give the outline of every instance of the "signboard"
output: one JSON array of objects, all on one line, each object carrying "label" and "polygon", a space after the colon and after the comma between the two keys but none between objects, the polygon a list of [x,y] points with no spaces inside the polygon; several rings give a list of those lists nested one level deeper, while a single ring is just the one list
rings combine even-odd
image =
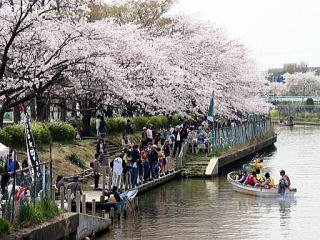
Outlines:
[{"label": "signboard", "polygon": [[9,112],[6,112],[4,115],[4,117],[3,122],[6,123],[14,123],[14,116],[13,111]]},{"label": "signboard", "polygon": [[[6,112],[4,115],[3,123],[4,122],[5,123],[14,123],[14,116],[13,111],[8,111],[10,112]],[[1,103],[0,105],[0,109],[2,107]]]}]

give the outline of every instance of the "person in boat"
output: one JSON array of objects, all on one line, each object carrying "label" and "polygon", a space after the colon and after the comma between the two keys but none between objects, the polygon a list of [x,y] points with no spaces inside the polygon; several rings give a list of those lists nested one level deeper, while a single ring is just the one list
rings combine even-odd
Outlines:
[{"label": "person in boat", "polygon": [[236,180],[240,180],[241,179],[243,174],[243,170],[241,169],[237,171],[236,174]]},{"label": "person in boat", "polygon": [[269,175],[271,174],[267,172],[266,174],[265,172],[264,178],[264,182],[262,183],[258,183],[254,186],[256,187],[260,187],[271,188],[275,187],[275,183],[274,178]]},{"label": "person in boat", "polygon": [[256,174],[255,170],[254,172],[253,170],[252,174],[249,174],[245,181],[245,184],[248,185],[255,186],[258,182]]},{"label": "person in boat", "polygon": [[282,181],[283,181],[284,184],[286,188],[289,188],[291,184],[289,176],[285,173],[285,170],[281,170],[280,173],[281,179],[280,177],[279,184],[281,180]]},{"label": "person in boat", "polygon": [[291,183],[290,180],[289,176],[285,173],[285,170],[281,170],[280,173],[281,178],[279,179],[278,192],[280,193],[284,193],[286,188],[290,188]]},{"label": "person in boat", "polygon": [[247,177],[248,177],[247,171],[245,170],[244,169],[241,177],[239,180],[235,180],[239,183],[244,183],[245,182]]},{"label": "person in boat", "polygon": [[113,187],[110,194],[109,194],[108,198],[108,202],[111,203],[121,202],[121,199],[119,193],[116,191],[118,190],[117,186],[113,186]]},{"label": "person in boat", "polygon": [[263,176],[263,173],[262,175],[260,169],[256,169],[256,176],[259,183],[261,183],[265,182],[265,176]]}]

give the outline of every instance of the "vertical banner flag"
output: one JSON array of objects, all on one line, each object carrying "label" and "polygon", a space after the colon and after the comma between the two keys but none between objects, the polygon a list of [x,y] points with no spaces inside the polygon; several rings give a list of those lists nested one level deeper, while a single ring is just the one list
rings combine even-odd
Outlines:
[{"label": "vertical banner flag", "polygon": [[[28,164],[29,166],[33,166],[30,171],[32,179],[36,179],[36,177],[40,177],[40,167],[39,169],[40,159],[38,153],[36,149],[35,141],[32,132],[30,125],[30,119],[28,114],[26,110],[25,112],[25,133],[27,152]],[[36,176],[33,175],[35,175],[34,172],[36,172]]]},{"label": "vertical banner flag", "polygon": [[211,122],[215,121],[214,120],[214,95],[213,92],[210,100],[210,104],[207,116],[207,120]]},{"label": "vertical banner flag", "polygon": [[212,151],[214,151],[216,147],[216,138],[214,122],[214,92],[212,92],[212,97],[211,95],[209,110],[208,108],[207,120],[211,122],[212,124]]}]

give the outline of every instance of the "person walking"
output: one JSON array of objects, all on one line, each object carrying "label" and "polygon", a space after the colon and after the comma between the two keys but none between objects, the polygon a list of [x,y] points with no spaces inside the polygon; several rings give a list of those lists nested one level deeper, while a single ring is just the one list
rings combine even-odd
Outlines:
[{"label": "person walking", "polygon": [[182,134],[180,128],[180,126],[177,126],[175,131],[173,132],[174,138],[174,149],[173,154],[174,158],[176,155],[177,149],[178,151],[178,156],[181,150],[183,138],[182,139]]},{"label": "person walking", "polygon": [[103,153],[104,149],[105,145],[106,146],[105,142],[103,138],[99,137],[98,140],[96,147],[96,153]]},{"label": "person walking", "polygon": [[103,138],[106,137],[106,128],[105,121],[103,116],[100,116],[99,129],[98,127],[99,137]]}]

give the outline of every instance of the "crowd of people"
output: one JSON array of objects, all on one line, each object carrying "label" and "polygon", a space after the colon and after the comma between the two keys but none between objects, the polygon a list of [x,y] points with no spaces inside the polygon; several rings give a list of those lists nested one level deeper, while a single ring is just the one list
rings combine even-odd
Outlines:
[{"label": "crowd of people", "polygon": [[96,121],[97,140],[95,159],[92,165],[95,178],[95,188],[98,188],[99,180],[103,166],[107,172],[112,178],[112,186],[120,187],[125,179],[124,176],[128,173],[132,185],[135,186],[144,181],[154,179],[168,171],[181,151],[183,143],[187,141],[190,148],[193,152],[204,151],[210,152],[211,136],[211,125],[206,121],[199,121],[183,120],[180,125],[174,126],[170,125],[164,128],[155,129],[152,123],[148,122],[146,126],[142,129],[140,140],[135,142],[131,138],[134,127],[131,121],[127,120],[122,138],[122,151],[116,155],[111,162],[103,160],[107,158],[107,149],[105,140],[106,132],[104,120],[99,114]]}]

